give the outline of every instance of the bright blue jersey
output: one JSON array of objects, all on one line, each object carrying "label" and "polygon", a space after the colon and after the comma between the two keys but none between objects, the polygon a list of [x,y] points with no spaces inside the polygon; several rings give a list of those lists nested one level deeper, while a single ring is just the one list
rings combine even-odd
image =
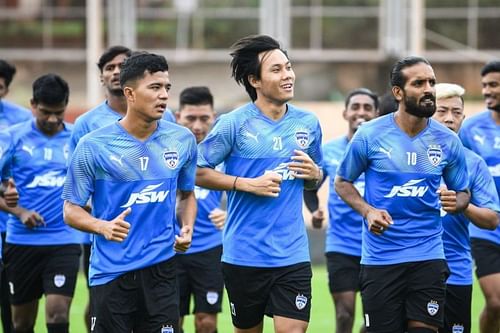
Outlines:
[{"label": "bright blue jersey", "polygon": [[[22,122],[32,119],[32,114],[30,110],[16,104],[0,99],[0,131],[3,131],[16,124]],[[0,232],[6,232],[6,222],[8,218],[8,214],[0,210]]]},{"label": "bright blue jersey", "polygon": [[468,188],[468,180],[463,148],[457,136],[447,128],[430,118],[427,127],[414,137],[409,137],[395,122],[393,113],[365,123],[358,129],[348,146],[345,156],[338,169],[338,175],[345,180],[353,182],[365,171],[365,200],[374,207],[387,210],[392,217],[394,224],[381,235],[376,235],[363,227],[362,264],[373,265],[384,265],[444,258],[439,198],[437,192],[442,176],[449,189],[462,192]]},{"label": "bright blue jersey", "polygon": [[33,228],[27,228],[15,215],[10,215],[7,224],[7,236],[6,241],[13,244],[28,245],[48,245],[77,244],[76,231],[64,223],[62,209],[64,204],[61,199],[62,187],[66,176],[69,140],[71,133],[72,125],[64,123],[64,129],[53,136],[47,136],[38,129],[34,119],[15,125],[8,130],[11,136],[11,146],[7,163],[10,173],[14,179],[19,195],[18,205],[28,210],[36,211],[43,217],[45,225]]},{"label": "bright blue jersey", "polygon": [[[70,151],[73,152],[79,141],[82,137],[91,132],[102,127],[109,125],[117,121],[123,117],[123,115],[117,112],[110,107],[106,100],[104,102],[80,116],[76,119],[72,136],[70,142]],[[175,123],[175,118],[170,110],[168,109],[164,112],[163,119]],[[81,233],[81,243],[88,244],[91,242],[90,235],[86,233]]]},{"label": "bright blue jersey", "polygon": [[184,253],[179,253],[180,255],[197,253],[211,249],[222,244],[222,232],[216,228],[208,216],[214,208],[219,208],[221,204],[222,192],[207,189],[196,186],[195,189],[195,194],[197,201],[197,214],[192,239],[191,247]]},{"label": "bright blue jersey", "polygon": [[[0,131],[0,170],[2,174],[2,181],[7,180],[8,176],[9,175],[3,175],[4,171],[4,167],[6,163],[7,158],[9,154],[9,152],[11,140],[9,133],[6,131]],[[2,240],[0,236],[0,249],[2,249]],[[2,252],[4,252],[0,250],[0,260],[2,257]],[[5,214],[5,217],[8,218],[8,214]],[[7,168],[5,168],[5,171],[8,172]],[[4,222],[4,228],[5,226],[5,220]]]},{"label": "bright blue jersey", "polygon": [[[497,125],[491,115],[491,113],[496,111],[487,110],[467,119],[466,119],[459,133],[461,139],[464,146],[472,150],[484,159],[495,182],[497,192],[500,197],[500,125]],[[500,245],[500,226],[495,230],[491,231],[478,228],[471,224],[469,228],[470,232],[470,237],[484,239]]]},{"label": "bright blue jersey", "polygon": [[80,206],[85,206],[90,197],[93,209],[93,215],[100,219],[111,221],[128,207],[133,209],[126,219],[131,225],[128,236],[122,243],[109,241],[100,235],[93,235],[89,277],[91,286],[104,284],[129,271],[140,269],[167,260],[173,256],[176,190],[193,191],[196,163],[196,144],[193,134],[186,128],[160,120],[157,128],[146,141],[142,142],[129,134],[118,122],[94,131],[81,139],[72,156],[66,182],[64,186],[63,199]]},{"label": "bright blue jersey", "polygon": [[[463,213],[457,214],[448,214],[442,210],[444,231],[443,234],[443,241],[446,259],[451,273],[447,281],[448,284],[459,285],[470,285],[473,283],[472,272],[472,262],[468,229],[469,225],[469,221]],[[494,182],[483,159],[472,151],[466,148],[465,155],[469,177],[469,183],[471,194],[471,203],[479,207],[487,208],[500,212],[498,195],[497,195]]]},{"label": "bright blue jersey", "polygon": [[[342,200],[335,191],[334,182],[338,167],[348,144],[348,140],[347,136],[342,136],[323,145],[323,168],[325,176],[329,176],[329,197],[328,202],[329,224],[326,236],[326,247],[325,252],[337,252],[354,256],[361,256],[362,217]],[[364,173],[359,178],[355,180],[354,184],[362,196],[364,195],[365,182],[364,181]]]},{"label": "bright blue jersey", "polygon": [[315,115],[288,104],[286,113],[280,120],[274,121],[265,116],[252,102],[220,117],[207,137],[198,146],[199,151],[198,166],[213,168],[224,161],[227,174],[243,177],[256,178],[267,172],[273,171],[282,175],[281,191],[278,198],[259,196],[247,192],[235,191],[228,192],[228,214],[223,234],[223,261],[232,264],[256,267],[279,267],[309,261],[309,253],[307,236],[302,214],[302,206],[304,182],[294,177],[287,167],[295,150],[303,150],[320,166],[322,162],[321,143],[321,131],[319,123]]}]

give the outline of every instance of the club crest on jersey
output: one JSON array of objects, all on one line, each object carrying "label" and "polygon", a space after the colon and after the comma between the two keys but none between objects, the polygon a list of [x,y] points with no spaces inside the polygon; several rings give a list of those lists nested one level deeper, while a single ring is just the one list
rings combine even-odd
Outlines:
[{"label": "club crest on jersey", "polygon": [[299,146],[300,147],[304,149],[308,147],[309,145],[309,133],[305,130],[299,130],[295,132],[295,138],[296,142]]},{"label": "club crest on jersey", "polygon": [[442,150],[440,145],[429,145],[428,149],[427,150],[427,156],[429,160],[433,166],[438,166],[442,159]]},{"label": "club crest on jersey", "polygon": [[464,326],[459,324],[454,324],[452,327],[452,333],[463,333],[464,331]]},{"label": "club crest on jersey", "polygon": [[216,303],[218,300],[219,296],[217,292],[215,291],[208,291],[206,295],[206,299],[209,304],[212,305],[216,304]]},{"label": "club crest on jersey", "polygon": [[172,326],[168,325],[166,326],[165,326],[161,328],[161,332],[159,333],[174,333],[174,330]]},{"label": "club crest on jersey", "polygon": [[54,277],[54,285],[58,288],[59,288],[65,285],[66,279],[65,275],[60,274],[56,274]]},{"label": "club crest on jersey", "polygon": [[427,312],[432,316],[436,315],[438,313],[439,309],[439,304],[435,301],[431,300],[431,301],[427,303]]},{"label": "club crest on jersey", "polygon": [[307,297],[303,295],[299,294],[298,294],[295,299],[295,304],[298,310],[301,310],[305,308],[307,304]]},{"label": "club crest on jersey", "polygon": [[177,151],[165,150],[164,149],[163,155],[164,161],[166,166],[171,169],[175,169],[177,167],[179,159],[179,155]]}]

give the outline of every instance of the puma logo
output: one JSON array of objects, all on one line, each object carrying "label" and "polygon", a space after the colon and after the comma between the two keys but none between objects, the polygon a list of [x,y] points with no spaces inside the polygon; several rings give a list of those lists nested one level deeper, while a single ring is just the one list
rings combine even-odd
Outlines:
[{"label": "puma logo", "polygon": [[384,149],[386,148],[380,147],[379,146],[379,151],[385,154],[390,159],[392,159],[391,155],[392,149],[391,147],[389,150]]}]

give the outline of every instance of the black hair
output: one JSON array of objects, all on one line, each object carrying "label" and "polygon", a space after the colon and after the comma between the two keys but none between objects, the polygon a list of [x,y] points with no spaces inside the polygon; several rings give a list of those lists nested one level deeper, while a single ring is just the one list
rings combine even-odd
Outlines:
[{"label": "black hair", "polygon": [[7,89],[8,88],[16,72],[16,69],[14,65],[12,65],[4,60],[0,60],[0,78],[4,78]]},{"label": "black hair", "polygon": [[378,116],[381,116],[397,111],[399,106],[399,103],[395,98],[391,90],[382,95],[379,99],[379,103]]},{"label": "black hair", "polygon": [[51,106],[58,105],[62,103],[67,104],[69,100],[69,87],[66,81],[56,74],[46,74],[41,76],[34,81],[32,86],[33,90],[33,95],[32,99],[35,104],[43,103]]},{"label": "black hair", "polygon": [[128,57],[131,56],[132,52],[130,49],[124,46],[118,46],[113,46],[107,49],[101,56],[98,61],[97,66],[102,74],[105,64],[114,59],[117,55],[124,54]]},{"label": "black hair", "polygon": [[372,99],[374,104],[375,110],[377,110],[379,105],[378,96],[369,89],[365,88],[358,88],[349,92],[345,100],[345,104],[346,110],[348,106],[352,97],[358,95],[364,95],[368,96]]},{"label": "black hair", "polygon": [[488,62],[481,70],[481,75],[482,77],[490,73],[495,72],[500,72],[500,61],[496,60]]},{"label": "black hair", "polygon": [[180,97],[179,109],[181,109],[186,105],[210,105],[212,108],[214,104],[213,97],[208,87],[204,86],[196,86],[192,87],[188,87],[181,92]]},{"label": "black hair", "polygon": [[120,83],[122,88],[124,88],[126,83],[130,81],[140,79],[144,77],[146,72],[153,74],[160,71],[164,72],[168,71],[168,64],[165,58],[161,55],[145,52],[136,52],[126,59],[122,66],[120,73]]},{"label": "black hair", "polygon": [[424,63],[430,66],[430,64],[425,58],[421,57],[414,56],[410,56],[399,60],[395,63],[392,69],[390,76],[390,81],[392,86],[397,86],[403,89],[406,82],[407,78],[403,75],[402,70],[408,67],[410,67],[419,63]]},{"label": "black hair", "polygon": [[257,94],[255,89],[249,82],[248,77],[251,75],[260,80],[261,62],[259,59],[259,54],[277,49],[281,50],[288,58],[287,52],[280,48],[280,43],[268,35],[251,35],[240,39],[231,46],[232,52],[229,54],[233,57],[230,65],[232,69],[232,76],[238,84],[243,84],[252,101],[257,100]]}]

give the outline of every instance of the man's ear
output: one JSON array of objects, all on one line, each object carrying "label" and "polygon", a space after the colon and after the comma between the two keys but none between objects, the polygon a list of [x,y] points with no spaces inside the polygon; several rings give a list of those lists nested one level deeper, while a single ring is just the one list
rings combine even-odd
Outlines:
[{"label": "man's ear", "polygon": [[33,110],[36,109],[37,104],[33,98],[31,100],[30,98],[30,103],[31,107]]},{"label": "man's ear", "polygon": [[252,87],[256,89],[256,88],[260,87],[260,80],[255,77],[257,76],[253,75],[249,75],[248,77],[248,81]]},{"label": "man's ear", "polygon": [[133,88],[129,86],[125,86],[123,89],[123,92],[125,97],[128,103],[129,102],[135,102],[135,92]]},{"label": "man's ear", "polygon": [[401,102],[403,100],[404,96],[404,92],[402,88],[398,86],[393,86],[392,89],[391,88],[394,98],[399,102]]}]

